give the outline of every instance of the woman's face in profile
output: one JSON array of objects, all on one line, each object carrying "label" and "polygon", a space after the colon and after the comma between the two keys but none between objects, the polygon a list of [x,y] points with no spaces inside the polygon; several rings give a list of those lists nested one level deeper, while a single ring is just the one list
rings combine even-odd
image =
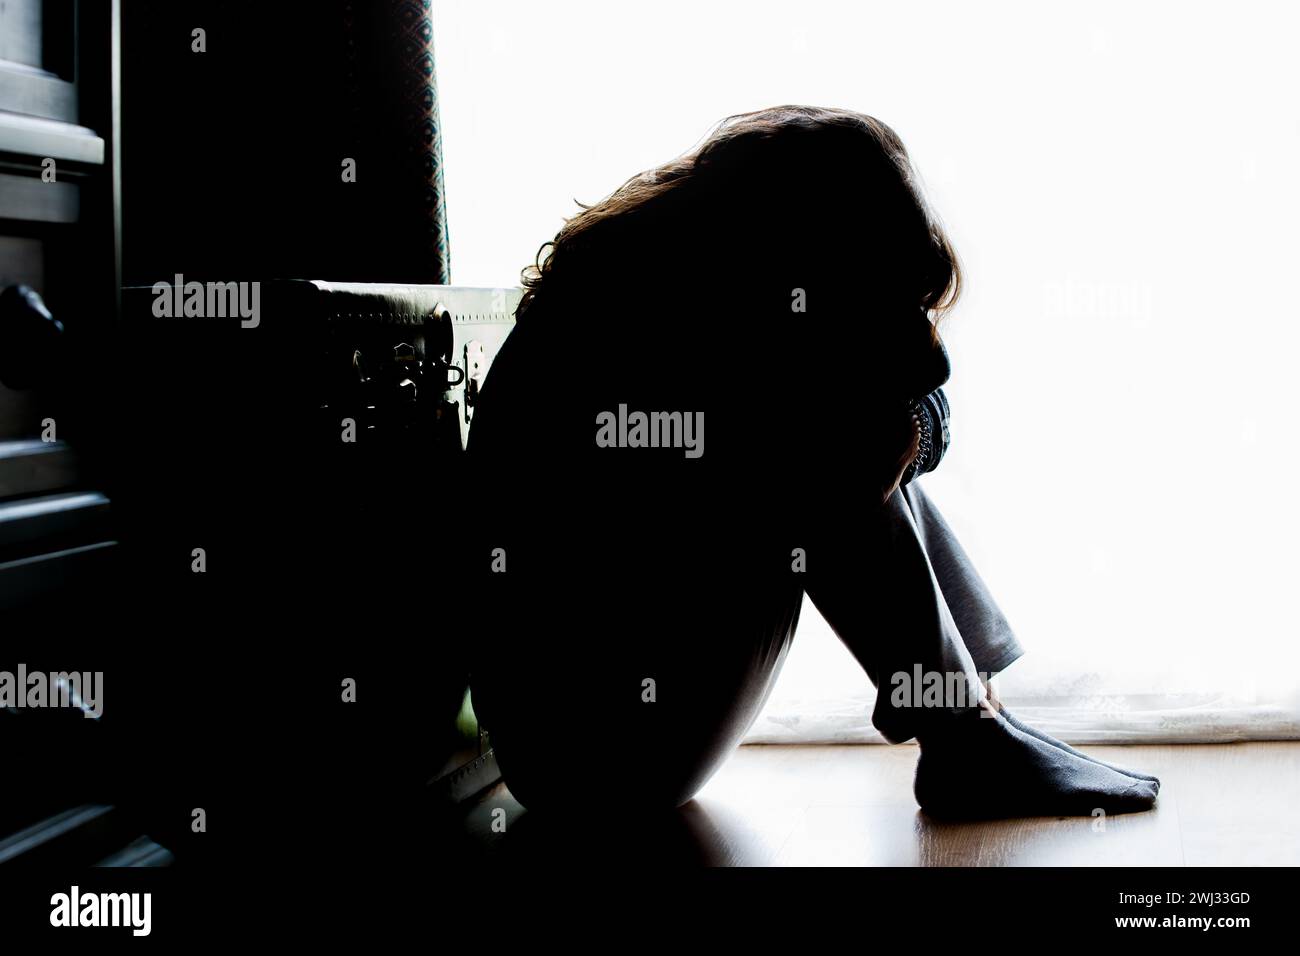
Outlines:
[{"label": "woman's face in profile", "polygon": [[810,383],[811,413],[805,421],[815,469],[837,489],[836,496],[860,496],[865,499],[896,489],[899,478],[917,451],[919,437],[911,412],[912,403],[943,385],[951,374],[947,353],[927,314],[917,305],[891,305],[857,291],[855,306],[845,306],[841,314],[866,315],[845,325],[821,321],[813,309],[799,319],[804,326]]},{"label": "woman's face in profile", "polygon": [[906,401],[914,401],[932,392],[943,385],[948,379],[951,371],[946,350],[937,331],[925,313],[919,310],[915,315],[900,319],[899,339],[896,354],[901,374],[899,383],[901,395]]},{"label": "woman's face in profile", "polygon": [[946,350],[930,319],[919,306],[892,307],[884,304],[868,307],[868,317],[851,320],[848,326],[835,322],[822,322],[813,314],[800,317],[806,326],[809,366],[816,391],[835,394],[854,404],[907,405],[939,388],[948,380],[951,371]]}]

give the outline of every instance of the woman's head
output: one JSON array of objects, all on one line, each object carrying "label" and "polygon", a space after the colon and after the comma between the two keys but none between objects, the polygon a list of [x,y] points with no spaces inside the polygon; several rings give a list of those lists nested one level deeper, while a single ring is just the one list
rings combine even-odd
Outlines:
[{"label": "woman's head", "polygon": [[[870,116],[844,110],[786,106],[726,118],[699,146],[679,158],[634,177],[568,221],[525,276],[519,321],[571,375],[565,393],[582,424],[599,408],[684,409],[707,412],[711,470],[727,461],[737,474],[756,475],[775,461],[803,460],[826,492],[830,475],[877,489],[896,478],[898,455],[913,436],[908,404],[944,383],[948,361],[933,324],[957,299],[961,279],[954,250],[922,198],[908,155],[895,133]],[[845,495],[822,495],[840,503]]]},{"label": "woman's head", "polygon": [[621,285],[687,282],[752,283],[778,290],[800,288],[824,304],[869,301],[937,319],[955,303],[962,283],[954,249],[925,202],[905,147],[890,127],[868,115],[841,109],[782,105],[723,119],[697,147],[672,161],[631,178],[609,196],[572,217],[524,275],[525,294],[521,317],[535,300],[567,287],[588,288],[602,276]]}]

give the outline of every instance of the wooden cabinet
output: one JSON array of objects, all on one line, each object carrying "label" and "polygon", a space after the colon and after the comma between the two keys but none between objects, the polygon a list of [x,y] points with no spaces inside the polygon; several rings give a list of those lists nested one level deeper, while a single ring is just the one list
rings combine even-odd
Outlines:
[{"label": "wooden cabinet", "polygon": [[95,490],[96,442],[106,440],[105,422],[97,419],[96,384],[104,370],[98,363],[116,331],[119,293],[119,197],[117,156],[119,49],[117,0],[6,0],[0,6],[0,289],[22,286],[32,291],[59,328],[59,334],[30,336],[25,329],[43,321],[11,294],[0,305],[0,430],[0,608],[32,603],[48,587],[63,587],[76,579],[53,566],[72,571],[109,546],[105,521],[108,500]]}]

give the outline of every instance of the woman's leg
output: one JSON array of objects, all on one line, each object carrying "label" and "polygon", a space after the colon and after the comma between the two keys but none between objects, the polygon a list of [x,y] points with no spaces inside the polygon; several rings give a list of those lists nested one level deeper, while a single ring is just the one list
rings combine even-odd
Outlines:
[{"label": "woman's leg", "polygon": [[936,815],[978,817],[1065,813],[1124,812],[1146,809],[1153,805],[1158,783],[1134,777],[1090,759],[1047,736],[1013,725],[990,704],[981,678],[1020,657],[1020,645],[938,511],[917,486],[895,495],[874,515],[860,519],[859,527],[843,526],[810,553],[807,593],[879,688],[873,723],[891,743],[917,737],[922,749],[915,787],[918,803]]},{"label": "woman's leg", "polygon": [[661,540],[642,533],[634,545],[554,545],[543,554],[523,543],[509,546],[510,570],[486,582],[482,641],[473,675],[474,706],[491,737],[506,783],[527,808],[578,812],[667,809],[686,803],[732,752],[765,701],[788,651],[802,597],[801,583],[785,563],[734,558],[720,550],[725,566],[705,548],[696,556],[673,534]]},{"label": "woman's leg", "polygon": [[[970,653],[987,688],[989,678],[1005,669],[1022,655],[1023,651],[1000,610],[942,515],[917,481],[902,489],[921,541],[932,566],[943,598],[950,608],[963,642]],[[1088,759],[1137,779],[1151,781],[1158,789],[1160,781],[1156,777],[1097,760],[1030,726],[1008,711],[990,690],[989,703],[1015,728],[1078,756]]]},{"label": "woman's leg", "polygon": [[[887,740],[896,744],[917,736],[921,724],[974,707],[986,696],[981,676],[1021,656],[1020,645],[963,554],[947,546],[957,544],[931,504],[915,490],[894,494],[880,510],[865,513],[824,536],[810,552],[806,588],[810,598],[879,688],[872,722]],[[939,562],[933,564],[929,548],[935,547]]]},{"label": "woman's leg", "polygon": [[1023,649],[988,589],[940,512],[917,481],[900,490],[918,540],[931,566],[942,600],[948,607],[961,639],[981,675],[993,675],[1003,670],[1024,654]]}]

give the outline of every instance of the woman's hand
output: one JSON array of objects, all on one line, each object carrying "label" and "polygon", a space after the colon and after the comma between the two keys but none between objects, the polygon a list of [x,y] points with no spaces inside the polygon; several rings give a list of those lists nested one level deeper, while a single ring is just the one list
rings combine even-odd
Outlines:
[{"label": "woman's hand", "polygon": [[900,441],[902,449],[896,461],[891,464],[886,483],[882,485],[881,504],[887,502],[891,495],[898,490],[903,476],[920,451],[921,435],[921,425],[915,413],[910,410],[904,412],[905,421],[900,429]]}]

